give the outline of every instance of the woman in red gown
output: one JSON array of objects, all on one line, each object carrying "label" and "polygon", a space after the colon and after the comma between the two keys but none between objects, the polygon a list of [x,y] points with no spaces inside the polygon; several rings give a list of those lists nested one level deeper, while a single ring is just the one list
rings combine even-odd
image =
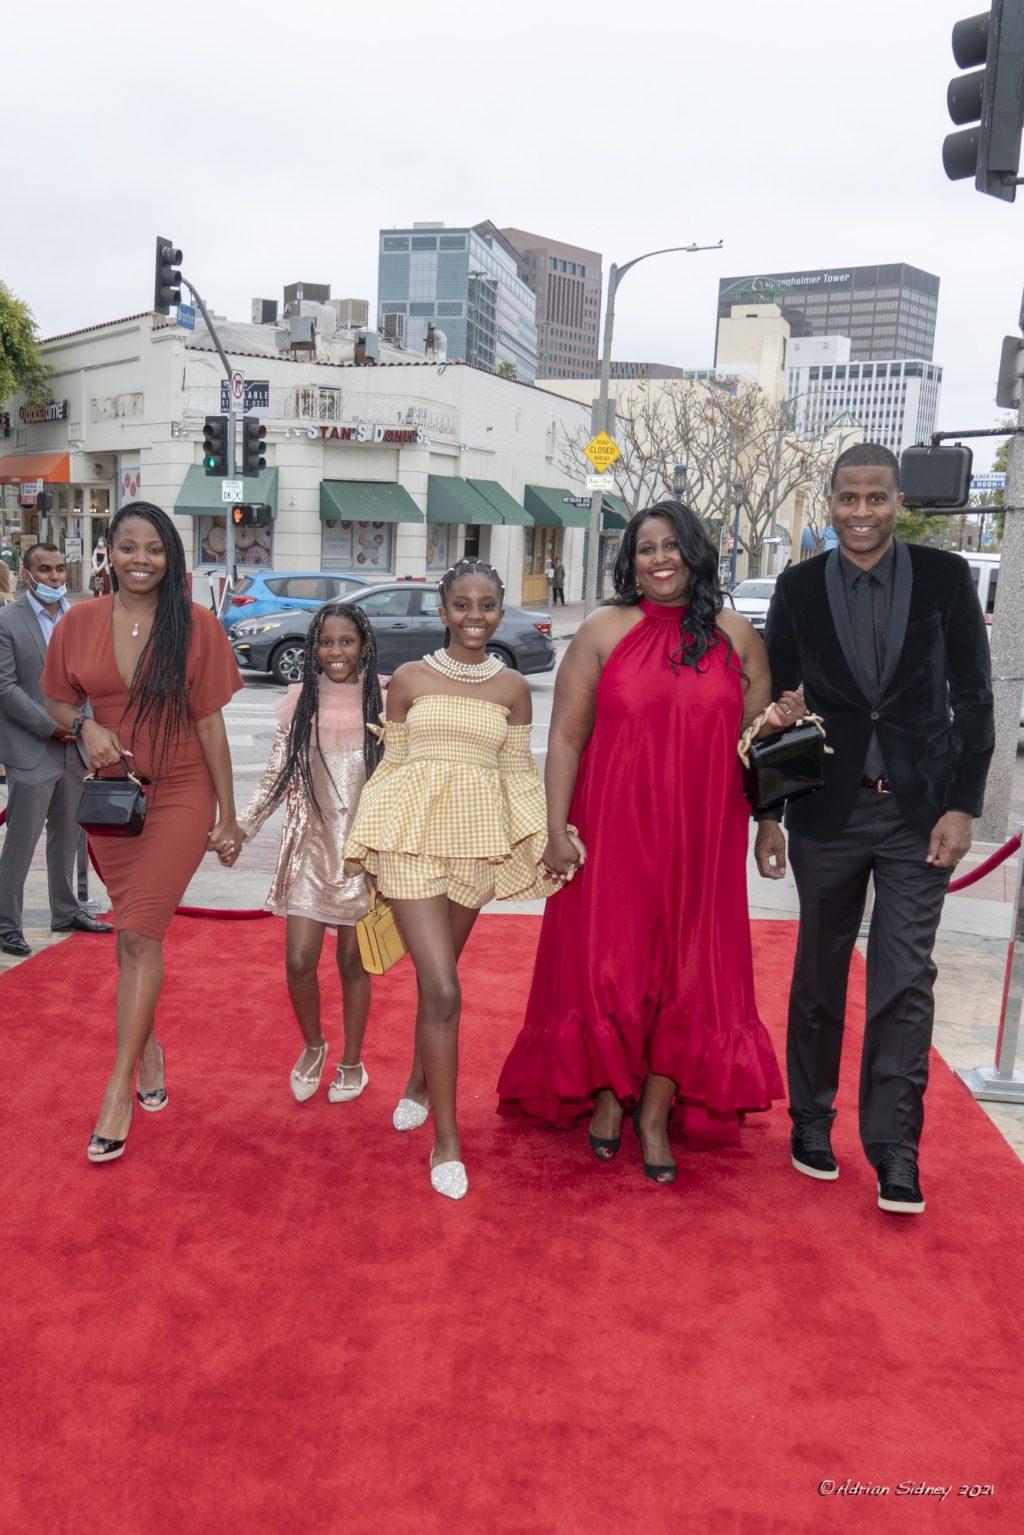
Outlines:
[{"label": "woman in red gown", "polygon": [[[571,882],[547,904],[524,1026],[500,1074],[498,1111],[564,1127],[589,1114],[591,1147],[601,1161],[618,1152],[624,1111],[633,1108],[646,1174],[658,1182],[671,1183],[677,1174],[669,1146],[669,1121],[689,1146],[735,1144],[744,1112],[767,1109],[783,1090],[775,1055],[755,1003],[746,883],[749,810],[744,799],[737,745],[744,725],[770,703],[771,684],[764,644],[746,619],[722,607],[715,549],[697,515],[677,502],[661,502],[629,523],[615,568],[616,604],[599,609],[580,627],[558,672],[545,775],[550,835],[544,862]],[[780,729],[805,711],[800,695],[784,694],[764,729]],[[583,868],[565,828],[576,825],[588,855]]]}]

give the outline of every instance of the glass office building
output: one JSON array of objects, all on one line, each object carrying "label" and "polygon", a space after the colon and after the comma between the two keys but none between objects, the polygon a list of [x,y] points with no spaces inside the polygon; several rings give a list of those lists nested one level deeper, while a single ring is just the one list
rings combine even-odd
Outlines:
[{"label": "glass office building", "polygon": [[442,223],[416,224],[407,229],[380,230],[378,274],[378,327],[382,335],[423,355],[429,325],[445,333],[448,359],[465,360],[499,372],[504,364],[514,366],[517,378],[532,382],[537,375],[538,339],[535,296],[519,276],[519,255],[491,222],[487,221],[472,227],[448,228]]},{"label": "glass office building", "polygon": [[777,303],[796,337],[850,337],[852,361],[906,359],[931,361],[933,352],[940,278],[902,262],[875,266],[838,268],[723,278],[719,284],[718,318],[728,318],[734,305],[746,303]]}]

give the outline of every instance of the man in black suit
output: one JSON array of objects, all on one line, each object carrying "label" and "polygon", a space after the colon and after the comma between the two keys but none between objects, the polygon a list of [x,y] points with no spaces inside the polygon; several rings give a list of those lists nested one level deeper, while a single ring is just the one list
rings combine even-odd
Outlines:
[{"label": "man in black suit", "polygon": [[[980,816],[994,736],[989,650],[983,616],[967,562],[961,556],[895,540],[894,526],[901,503],[898,460],[878,444],[858,444],[839,456],[832,474],[831,516],[840,546],[779,576],[765,630],[775,690],[803,688],[808,707],[823,717],[834,755],[826,757],[824,788],[786,806],[790,856],[800,898],[800,931],[790,999],[787,1047],[793,1167],[815,1179],[839,1177],[829,1138],[838,1081],[849,966],[871,876],[876,890],[867,953],[867,1012],[859,1096],[860,1133],[866,1155],[878,1173],[878,1207],[898,1213],[923,1213],[918,1156],[934,1009],[932,949],[951,870],[971,847],[972,817]],[[785,874],[786,842],[778,819],[761,818],[755,850],[760,874],[775,879]]]}]

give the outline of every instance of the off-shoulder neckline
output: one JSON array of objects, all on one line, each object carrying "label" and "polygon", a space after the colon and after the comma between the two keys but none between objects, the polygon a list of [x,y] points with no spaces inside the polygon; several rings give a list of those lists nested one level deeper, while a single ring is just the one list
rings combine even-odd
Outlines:
[{"label": "off-shoulder neckline", "polygon": [[407,709],[407,716],[417,704],[428,699],[436,698],[477,705],[481,705],[498,710],[506,716],[510,715],[512,711],[507,707],[486,699],[467,696],[442,693],[426,693],[419,696],[410,703]]}]

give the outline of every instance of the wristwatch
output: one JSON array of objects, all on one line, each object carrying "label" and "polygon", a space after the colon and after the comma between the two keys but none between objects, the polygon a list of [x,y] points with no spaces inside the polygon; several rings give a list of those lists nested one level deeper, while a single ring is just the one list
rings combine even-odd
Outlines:
[{"label": "wristwatch", "polygon": [[71,724],[67,733],[71,739],[77,739],[79,736],[87,716],[80,712],[75,718]]}]

